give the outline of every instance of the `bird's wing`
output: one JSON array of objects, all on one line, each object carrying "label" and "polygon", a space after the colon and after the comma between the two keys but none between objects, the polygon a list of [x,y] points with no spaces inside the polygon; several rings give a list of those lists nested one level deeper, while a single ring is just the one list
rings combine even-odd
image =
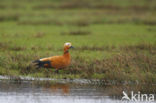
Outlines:
[{"label": "bird's wing", "polygon": [[44,59],[39,59],[32,62],[36,64],[35,65],[38,67],[36,68],[47,67],[51,67],[51,62],[49,58],[42,58]]},{"label": "bird's wing", "polygon": [[51,64],[52,62],[52,67],[57,68],[61,68],[65,66],[65,61],[63,57],[64,56],[54,56],[50,58]]},{"label": "bird's wing", "polygon": [[50,61],[50,57],[46,58],[38,59],[41,61]]}]

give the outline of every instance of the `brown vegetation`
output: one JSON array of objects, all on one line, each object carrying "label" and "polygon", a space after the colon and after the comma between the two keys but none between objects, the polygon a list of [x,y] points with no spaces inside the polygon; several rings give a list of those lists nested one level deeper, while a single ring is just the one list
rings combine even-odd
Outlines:
[{"label": "brown vegetation", "polygon": [[0,48],[1,46],[0,50],[5,50],[18,51],[23,51],[27,49],[27,48],[23,46],[19,46],[13,45],[15,46],[11,45],[10,46],[10,42],[0,42]]},{"label": "brown vegetation", "polygon": [[45,36],[45,33],[41,32],[39,32],[35,34],[32,36],[35,38],[41,38]]},{"label": "brown vegetation", "polygon": [[15,21],[19,20],[19,14],[12,14],[4,15],[0,14],[0,21]]},{"label": "brown vegetation", "polygon": [[88,31],[77,30],[77,31],[64,32],[61,33],[61,35],[76,35],[74,36],[81,35],[88,35],[92,33]]}]

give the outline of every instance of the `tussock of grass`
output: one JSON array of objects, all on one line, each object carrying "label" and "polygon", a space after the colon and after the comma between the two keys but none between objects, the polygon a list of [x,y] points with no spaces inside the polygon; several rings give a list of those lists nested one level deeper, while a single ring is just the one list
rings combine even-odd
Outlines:
[{"label": "tussock of grass", "polygon": [[[86,9],[84,8],[93,9],[102,9],[117,10],[128,9],[138,11],[146,10],[150,10],[151,8],[150,9],[149,5],[129,5],[124,7],[124,6],[119,5],[115,4],[111,4],[111,1],[110,3],[106,3],[102,0],[97,2],[95,0],[94,2],[92,1],[89,2],[85,0],[81,0],[81,2],[78,0],[72,0],[67,1],[62,1],[62,2],[58,4],[54,3],[45,3],[33,6],[33,9],[40,9],[38,10],[47,9],[76,9],[81,8]],[[124,2],[123,0],[122,2]]]},{"label": "tussock of grass", "polygon": [[19,25],[56,25],[60,26],[64,24],[63,23],[57,20],[49,19],[44,19],[40,20],[20,20],[16,23]]},{"label": "tussock of grass", "polygon": [[107,51],[115,49],[117,47],[111,46],[105,46],[101,47],[95,46],[88,47],[90,46],[83,46],[81,47],[75,48],[75,50],[82,51],[86,50],[91,51]]},{"label": "tussock of grass", "polygon": [[54,19],[52,19],[48,17],[45,19],[46,18],[42,18],[39,20],[34,19],[33,21],[33,19],[29,19],[19,20],[17,22],[18,25],[44,25],[42,24],[47,25],[59,25],[57,26],[69,25],[83,27],[88,26],[92,23],[90,22],[85,18],[86,19],[81,19],[81,18],[77,20],[67,20],[63,21],[56,18]]},{"label": "tussock of grass", "polygon": [[0,9],[5,9],[6,7],[6,6],[1,4],[0,7]]},{"label": "tussock of grass", "polygon": [[86,31],[78,30],[76,31],[64,32],[61,33],[61,35],[76,35],[74,36],[81,35],[88,35],[92,33],[90,31]]},{"label": "tussock of grass", "polygon": [[20,46],[16,46],[12,45],[11,46],[9,42],[0,42],[0,46],[1,46],[0,50],[5,50],[18,51],[22,51],[26,50],[26,47]]},{"label": "tussock of grass", "polygon": [[41,38],[45,36],[45,33],[41,32],[39,32],[34,35],[32,36],[35,38]]},{"label": "tussock of grass", "polygon": [[53,3],[49,4],[50,3],[46,4],[38,5],[32,7],[32,8],[37,10],[44,9],[52,9],[56,8],[56,5],[52,4]]},{"label": "tussock of grass", "polygon": [[99,15],[104,18],[104,19],[97,17],[94,16],[94,14],[91,14],[89,15],[93,17],[90,17],[90,20],[86,20],[89,19],[84,17],[83,19],[73,20],[75,19],[68,20],[68,19],[64,21],[57,19],[55,19],[43,18],[39,20],[28,19],[24,20],[20,20],[16,17],[10,17],[8,18],[4,17],[0,17],[1,22],[2,21],[6,19],[7,20],[16,20],[18,25],[55,25],[60,26],[67,25],[83,27],[90,26],[92,24],[126,24],[131,23],[135,24],[140,25],[144,24],[145,25],[155,26],[156,25],[156,21],[155,19],[151,20],[145,19],[147,18],[139,19],[139,18],[134,16],[134,17],[132,16],[131,18],[129,17],[122,19],[118,18],[114,18],[106,17],[103,15]]},{"label": "tussock of grass", "polygon": [[15,21],[19,20],[19,14],[10,14],[4,15],[0,14],[0,21]]}]

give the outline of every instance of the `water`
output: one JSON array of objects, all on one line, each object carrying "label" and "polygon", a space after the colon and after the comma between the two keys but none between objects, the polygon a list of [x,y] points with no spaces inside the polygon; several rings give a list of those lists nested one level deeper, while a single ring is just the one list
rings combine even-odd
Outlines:
[{"label": "water", "polygon": [[[82,84],[67,82],[66,83],[43,81],[35,81],[25,80],[18,82],[20,81],[8,80],[0,80],[0,103],[121,103],[121,102],[120,98],[115,99],[111,96],[112,94],[110,93],[115,93],[117,92],[112,92],[112,88],[114,90],[112,87],[102,86],[98,86],[92,85]],[[143,103],[147,103],[145,102],[140,102]],[[123,93],[118,93],[121,94]]]},{"label": "water", "polygon": [[31,81],[25,81],[18,83],[14,81],[1,81],[0,84],[0,103],[101,103],[113,101],[109,97],[105,95],[102,89],[103,88],[97,88],[94,86],[81,85],[65,83],[34,83]]}]

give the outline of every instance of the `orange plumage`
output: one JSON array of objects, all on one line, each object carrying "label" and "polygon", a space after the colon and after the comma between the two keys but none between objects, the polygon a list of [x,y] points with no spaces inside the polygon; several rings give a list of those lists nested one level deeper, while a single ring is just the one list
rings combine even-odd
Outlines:
[{"label": "orange plumage", "polygon": [[70,64],[71,58],[69,53],[69,49],[74,47],[70,44],[72,43],[65,43],[64,46],[64,52],[62,56],[54,56],[46,58],[44,58],[37,60],[32,63],[35,63],[38,67],[38,68],[42,67],[49,68],[50,67],[58,69],[64,68],[68,66]]}]

